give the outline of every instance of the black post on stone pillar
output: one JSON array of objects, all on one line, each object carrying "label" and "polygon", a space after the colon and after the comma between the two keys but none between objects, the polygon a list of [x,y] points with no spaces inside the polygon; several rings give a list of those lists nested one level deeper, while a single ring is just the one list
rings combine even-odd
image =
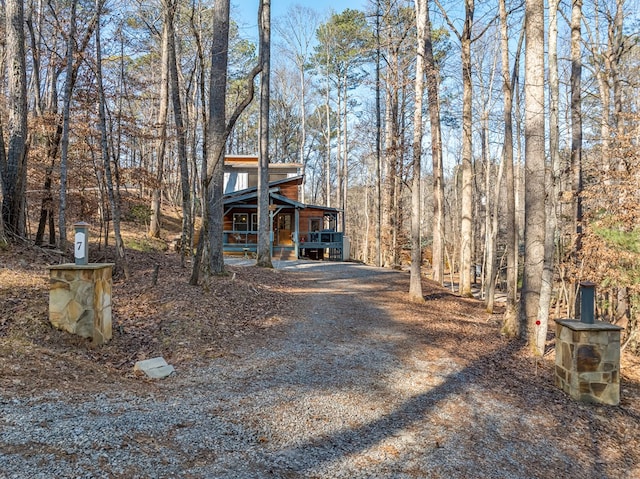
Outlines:
[{"label": "black post on stone pillar", "polygon": [[76,265],[88,265],[88,230],[89,224],[85,222],[79,222],[74,224],[75,233],[74,240],[74,257]]},{"label": "black post on stone pillar", "polygon": [[595,320],[595,284],[591,282],[580,282],[580,304],[581,311],[580,320],[572,319],[556,319],[556,337],[555,384],[577,401],[590,402],[613,405],[618,405],[620,401],[620,333],[623,328],[605,321]]},{"label": "black post on stone pillar", "polygon": [[595,323],[595,283],[587,281],[580,283],[581,296],[580,309],[580,319],[582,323],[591,324]]}]

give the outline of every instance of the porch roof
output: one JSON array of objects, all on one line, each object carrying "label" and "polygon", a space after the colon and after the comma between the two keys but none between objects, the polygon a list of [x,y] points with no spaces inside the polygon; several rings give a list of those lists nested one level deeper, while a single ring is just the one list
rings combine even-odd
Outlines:
[{"label": "porch roof", "polygon": [[[311,208],[327,212],[336,213],[340,212],[340,209],[325,206],[306,204],[297,201],[280,194],[281,189],[280,186],[293,181],[299,185],[302,184],[303,175],[297,176],[275,181],[269,183],[269,196],[278,204],[285,204],[300,209]],[[257,206],[257,187],[251,187],[245,189],[224,195],[223,200],[223,205],[228,206],[240,205],[247,206]],[[255,200],[254,202],[248,203],[251,200]]]}]

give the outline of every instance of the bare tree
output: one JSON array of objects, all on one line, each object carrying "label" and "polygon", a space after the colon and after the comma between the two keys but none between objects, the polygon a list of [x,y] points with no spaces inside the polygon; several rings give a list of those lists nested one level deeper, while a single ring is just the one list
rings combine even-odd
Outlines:
[{"label": "bare tree", "polygon": [[67,197],[67,171],[69,143],[70,115],[70,108],[74,82],[73,74],[74,54],[75,50],[76,20],[77,0],[72,0],[71,7],[71,16],[69,21],[70,25],[67,39],[66,68],[66,73],[63,102],[63,118],[61,144],[60,177],[59,209],[58,214],[59,236],[59,247],[62,251],[66,251],[67,233],[66,215]]},{"label": "bare tree", "polygon": [[[3,215],[0,212],[0,247],[5,245],[7,242],[7,238],[5,232]],[[3,169],[4,168],[0,167],[0,208],[3,204],[4,192]],[[3,157],[4,155],[4,141],[2,138],[2,129],[0,124],[0,156]],[[0,160],[0,166],[4,163]]]},{"label": "bare tree", "polygon": [[[485,75],[480,75],[478,81],[479,91],[478,100],[480,104],[479,127],[481,150],[481,164],[484,171],[484,185],[480,185],[481,181],[476,181],[482,201],[475,204],[478,211],[484,206],[484,247],[482,251],[482,266],[481,285],[483,289],[485,305],[488,312],[492,312],[495,293],[495,286],[497,274],[497,266],[496,262],[498,237],[498,220],[501,186],[504,169],[504,161],[499,162],[498,170],[496,175],[490,152],[490,115],[497,71],[497,64],[500,54],[499,50],[484,49],[476,57],[476,69],[479,73],[485,70],[483,64],[487,58],[491,63],[487,80],[485,82]],[[497,35],[492,39],[487,39],[491,42],[498,39]],[[480,216],[477,212],[475,216]]]},{"label": "bare tree", "polygon": [[573,0],[572,4],[571,27],[571,77],[570,81],[571,87],[571,160],[573,180],[574,204],[574,250],[576,254],[581,248],[582,224],[583,213],[581,196],[583,185],[582,156],[582,138],[583,134],[582,121],[581,85],[582,69],[582,53],[581,49],[582,41],[581,29],[582,17],[582,0]]},{"label": "bare tree", "polygon": [[[260,60],[246,78],[246,95],[238,103],[227,120],[226,105],[230,0],[221,0],[214,3],[211,26],[213,34],[213,40],[211,46],[211,65],[209,85],[209,118],[206,127],[206,174],[203,181],[203,187],[207,200],[204,205],[202,230],[207,239],[208,252],[207,273],[220,274],[224,272],[223,237],[223,161],[226,142],[239,116],[252,101],[254,94],[254,81],[262,66]],[[198,248],[189,284],[198,284],[201,260],[204,248]]]},{"label": "bare tree", "polygon": [[458,32],[455,26],[440,3],[436,1],[451,30],[459,39],[461,46],[461,57],[463,88],[462,123],[461,193],[460,204],[461,208],[460,229],[460,240],[459,293],[463,296],[471,296],[472,239],[473,231],[473,179],[472,142],[472,102],[473,88],[471,70],[471,56],[472,30],[475,6],[474,0],[465,0],[465,17],[462,31]]},{"label": "bare tree", "polygon": [[503,106],[504,136],[502,154],[505,172],[506,202],[506,252],[507,274],[506,283],[507,303],[503,321],[502,333],[510,337],[520,337],[521,332],[517,314],[518,238],[518,231],[516,219],[514,167],[513,122],[513,96],[519,70],[520,56],[524,34],[524,28],[520,36],[512,76],[510,73],[508,20],[505,0],[499,0],[500,16],[502,77],[503,83]]},{"label": "bare tree", "polygon": [[161,72],[159,105],[157,119],[158,134],[156,152],[156,168],[155,183],[152,190],[151,199],[151,212],[149,228],[149,237],[159,237],[161,229],[161,215],[162,185],[164,173],[164,162],[166,154],[167,134],[167,122],[169,98],[168,94],[169,84],[169,22],[167,16],[169,15],[168,2],[165,1],[163,11],[164,18],[161,39]]},{"label": "bare tree", "polygon": [[[0,246],[4,246],[7,242],[7,238],[5,233],[4,224],[4,220],[2,219],[2,215],[0,215]],[[0,205],[2,201],[4,196],[3,191],[4,187],[0,185]],[[0,171],[0,181],[3,181],[2,176]]]},{"label": "bare tree", "polygon": [[[42,100],[45,117],[55,118],[55,122],[50,126],[51,133],[45,136],[46,166],[40,215],[35,241],[36,244],[42,244],[46,226],[49,226],[49,244],[55,244],[55,222],[53,192],[55,166],[59,153],[61,157],[61,164],[60,168],[62,179],[66,186],[66,163],[68,155],[68,141],[69,131],[64,129],[65,117],[64,110],[68,97],[70,101],[74,87],[77,82],[80,67],[84,62],[85,53],[92,39],[97,22],[97,16],[95,12],[87,22],[85,31],[81,38],[76,38],[73,44],[69,44],[69,37],[76,37],[78,17],[73,9],[77,4],[73,1],[70,6],[72,10],[69,16],[76,20],[65,29],[57,12],[53,11],[53,3],[47,3],[51,16],[55,20],[57,29],[66,31],[67,40],[65,58],[69,58],[69,47],[74,51],[71,64],[67,63],[62,69],[54,60],[58,55],[54,48],[55,43],[47,48],[51,50],[48,62],[49,71],[46,75],[48,89]],[[58,86],[59,78],[64,70],[65,78],[63,93],[63,115],[58,114]],[[62,200],[63,213],[66,216],[66,189],[60,188],[59,195]],[[34,51],[39,43],[36,39],[37,35],[32,33],[32,48]],[[28,21],[29,29],[36,29],[35,25]],[[40,54],[33,52],[34,57],[40,58]],[[40,87],[33,85],[34,91],[38,91]],[[64,228],[66,232],[66,217],[64,217]],[[39,134],[35,140],[39,142],[41,137]],[[40,108],[36,104],[36,115]],[[63,156],[62,152],[63,145],[65,149]],[[67,143],[64,146],[63,137]]]},{"label": "bare tree", "polygon": [[421,266],[422,262],[421,227],[422,214],[421,207],[421,166],[423,125],[422,110],[424,90],[425,56],[427,33],[427,0],[415,0],[416,28],[416,52],[414,97],[414,129],[413,133],[412,186],[411,247],[411,263],[409,297],[415,301],[424,301],[422,290]]},{"label": "bare tree", "polygon": [[[223,206],[222,202],[223,190],[223,160],[226,142],[228,135],[225,127],[226,123],[226,99],[229,29],[229,0],[216,1],[213,8],[212,27],[213,39],[211,47],[211,64],[209,94],[209,122],[207,126],[207,173],[203,187],[207,194],[206,210],[203,214],[204,222],[204,230],[207,234],[209,260],[208,269],[210,273],[221,274],[224,270],[223,247]],[[198,270],[194,267],[191,283],[197,283]]]},{"label": "bare tree", "polygon": [[260,33],[260,57],[262,67],[260,89],[260,144],[258,190],[258,228],[257,265],[263,267],[273,267],[271,259],[271,226],[269,206],[269,141],[270,59],[271,38],[270,29],[270,0],[261,0]]},{"label": "bare tree", "polygon": [[24,23],[24,2],[20,0],[7,0],[5,5],[6,25],[6,44],[8,96],[8,148],[5,162],[1,166],[3,170],[4,190],[2,208],[2,212],[5,228],[14,235],[25,236],[27,162],[27,117],[28,113],[27,104],[27,90]]},{"label": "bare tree", "polygon": [[546,328],[546,324],[539,324],[538,311],[540,304],[541,281],[543,276],[546,215],[545,204],[545,137],[544,92],[545,88],[544,41],[544,0],[526,0],[525,25],[526,42],[525,53],[525,213],[525,228],[524,232],[525,254],[522,289],[520,301],[520,312],[521,330],[526,333],[529,346],[535,354],[543,355],[545,344],[538,341],[540,331]]},{"label": "bare tree", "polygon": [[474,0],[465,0],[465,18],[463,30],[460,35],[462,63],[463,95],[462,128],[462,159],[461,224],[461,233],[459,283],[459,291],[462,296],[471,296],[472,243],[473,197],[472,133],[472,97],[471,60],[471,34],[474,11]]},{"label": "bare tree", "polygon": [[[0,119],[0,245],[3,245],[7,243],[7,237],[5,232],[4,219],[4,209],[5,183],[4,176],[7,167],[6,156],[6,152],[4,138],[4,130],[1,118]],[[4,81],[5,64],[4,59],[5,55],[2,55],[0,50],[0,81]],[[4,51],[4,44],[2,49]]]},{"label": "bare tree", "polygon": [[163,4],[167,12],[165,17],[168,27],[167,36],[169,76],[172,104],[177,141],[177,153],[179,165],[182,201],[181,265],[184,266],[185,253],[190,243],[192,227],[191,214],[191,204],[189,174],[186,141],[186,133],[184,124],[182,102],[180,95],[180,88],[178,74],[178,64],[175,41],[175,34],[174,19],[177,6],[177,0],[164,0]]},{"label": "bare tree", "polygon": [[376,58],[375,100],[376,108],[376,136],[375,153],[376,157],[375,162],[376,218],[376,266],[382,266],[382,173],[381,169],[382,153],[382,128],[381,97],[381,53],[380,30],[381,3],[380,0],[376,0],[375,24]]},{"label": "bare tree", "polygon": [[539,354],[544,354],[544,344],[546,340],[547,328],[553,290],[555,242],[557,223],[556,210],[558,193],[557,182],[560,166],[559,124],[558,113],[559,83],[557,43],[557,16],[559,0],[552,0],[549,5],[549,98],[549,140],[550,164],[546,171],[546,177],[547,191],[551,193],[546,195],[546,218],[544,256],[544,266],[541,280],[540,303],[538,311],[538,325],[536,339]]},{"label": "bare tree", "polygon": [[[407,137],[402,134],[405,121],[403,103],[406,89],[411,86],[415,44],[410,35],[415,25],[414,15],[408,16],[407,9],[403,9],[398,2],[387,0],[383,4],[381,20],[384,35],[382,39],[384,75],[385,105],[383,110],[384,122],[383,152],[381,166],[381,212],[382,232],[381,236],[382,264],[387,267],[398,267],[401,261],[402,227],[403,217],[401,203],[401,194],[404,184],[403,157],[409,146]],[[411,52],[408,56],[405,52]]]},{"label": "bare tree", "polygon": [[[307,117],[306,109],[307,97],[307,83],[306,72],[309,66],[312,51],[311,46],[318,26],[317,15],[312,9],[298,5],[295,5],[289,8],[288,13],[274,26],[279,34],[289,45],[290,49],[285,53],[292,58],[298,71],[300,86],[300,106],[299,161],[302,166],[302,172],[304,176],[308,156],[305,151],[307,140]],[[305,203],[305,187],[303,182],[300,199]]]},{"label": "bare tree", "polygon": [[[98,20],[95,32],[96,64],[96,80],[98,92],[99,129],[101,137],[101,151],[110,206],[112,214],[115,242],[115,255],[116,271],[122,270],[127,280],[130,275],[120,228],[121,212],[119,197],[116,193],[116,189],[114,185],[111,163],[111,156],[109,151],[106,110],[106,103],[103,80],[102,69],[101,34],[100,22]],[[104,0],[96,0],[96,14],[99,20],[104,4]]]},{"label": "bare tree", "polygon": [[[43,14],[43,3],[30,1],[26,22],[29,34],[29,41],[32,65],[32,79],[30,83],[29,95],[33,98],[34,120],[41,120],[44,112],[41,88],[43,77],[41,73],[42,42]],[[55,158],[45,170],[44,194],[42,196],[40,215],[35,241],[36,246],[42,244],[47,224],[49,225],[49,245],[55,245],[56,241],[55,224],[53,212],[53,202],[52,183],[53,169],[55,162]],[[32,141],[37,145],[41,142],[32,137]],[[45,144],[44,140],[41,144]]]},{"label": "bare tree", "polygon": [[433,43],[429,5],[428,0],[425,4],[426,26],[425,41],[425,59],[428,99],[428,103],[430,118],[433,189],[433,229],[432,252],[432,274],[433,280],[441,284],[444,280],[444,251],[445,231],[444,208],[444,174],[442,148],[442,140],[440,114],[439,87],[439,75],[435,62],[433,50]]}]

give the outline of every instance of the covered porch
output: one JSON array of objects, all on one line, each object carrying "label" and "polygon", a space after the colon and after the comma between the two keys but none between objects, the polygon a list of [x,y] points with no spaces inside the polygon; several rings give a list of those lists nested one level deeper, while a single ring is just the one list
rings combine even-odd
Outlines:
[{"label": "covered porch", "polygon": [[[281,195],[278,188],[271,188],[269,194],[270,242],[272,256],[279,259],[296,259],[301,258],[318,259],[343,260],[343,233],[335,231],[338,224],[339,210],[320,206],[306,205]],[[225,253],[243,255],[247,257],[254,257],[257,251],[258,233],[257,191],[244,191],[224,196],[224,206],[223,248]]]}]

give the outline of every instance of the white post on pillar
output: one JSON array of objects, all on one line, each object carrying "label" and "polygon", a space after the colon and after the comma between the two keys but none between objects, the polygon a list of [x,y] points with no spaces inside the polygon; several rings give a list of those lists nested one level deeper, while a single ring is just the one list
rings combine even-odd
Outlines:
[{"label": "white post on pillar", "polygon": [[76,265],[88,265],[88,230],[89,224],[85,222],[79,222],[74,224],[75,233],[74,240],[74,257]]}]

